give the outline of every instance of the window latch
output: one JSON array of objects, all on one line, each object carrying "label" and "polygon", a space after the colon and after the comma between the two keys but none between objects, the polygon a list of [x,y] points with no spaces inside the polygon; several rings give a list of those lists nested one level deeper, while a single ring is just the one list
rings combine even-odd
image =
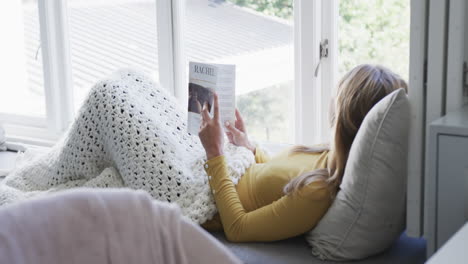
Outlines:
[{"label": "window latch", "polygon": [[320,66],[321,63],[323,58],[327,58],[328,56],[328,39],[325,39],[320,42],[320,46],[319,61],[316,67],[314,76],[317,77],[318,75],[319,70]]},{"label": "window latch", "polygon": [[39,44],[37,49],[35,53],[35,60],[37,61],[40,49],[41,49],[41,44]]}]

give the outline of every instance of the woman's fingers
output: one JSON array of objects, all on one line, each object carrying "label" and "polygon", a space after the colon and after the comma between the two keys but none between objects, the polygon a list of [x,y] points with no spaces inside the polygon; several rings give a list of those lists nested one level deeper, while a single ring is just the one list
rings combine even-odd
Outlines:
[{"label": "woman's fingers", "polygon": [[215,92],[214,95],[214,118],[215,120],[219,120],[219,107],[218,96]]},{"label": "woman's fingers", "polygon": [[228,122],[226,122],[225,125],[229,132],[233,134],[233,135],[237,135],[242,132],[239,130],[234,126]]},{"label": "woman's fingers", "polygon": [[209,115],[208,110],[207,103],[205,102],[203,106],[203,108],[201,112],[202,118],[202,122],[205,123],[209,121],[211,119]]},{"label": "woman's fingers", "polygon": [[234,144],[234,140],[233,135],[231,132],[227,131],[226,134],[228,139],[231,144]]},{"label": "woman's fingers", "polygon": [[240,130],[244,132],[245,132],[245,126],[244,121],[238,109],[236,108],[235,114],[236,116],[236,127]]},{"label": "woman's fingers", "polygon": [[196,101],[195,106],[196,110],[198,113],[201,112],[202,108],[202,106],[199,100],[195,99],[195,103]]},{"label": "woman's fingers", "polygon": [[243,121],[242,117],[238,109],[236,107],[235,111],[236,119],[240,121]]}]

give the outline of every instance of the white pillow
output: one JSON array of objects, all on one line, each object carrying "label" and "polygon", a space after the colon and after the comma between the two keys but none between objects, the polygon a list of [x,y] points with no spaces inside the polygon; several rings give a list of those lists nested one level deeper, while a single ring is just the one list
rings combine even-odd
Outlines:
[{"label": "white pillow", "polygon": [[312,248],[312,254],[322,259],[333,260],[346,260],[361,259],[383,251],[391,245],[399,236],[403,230],[405,223],[407,154],[409,117],[409,104],[406,94],[402,88],[386,96],[371,109],[364,119],[352,145],[339,192],[331,207],[315,228],[308,234],[307,239]]}]

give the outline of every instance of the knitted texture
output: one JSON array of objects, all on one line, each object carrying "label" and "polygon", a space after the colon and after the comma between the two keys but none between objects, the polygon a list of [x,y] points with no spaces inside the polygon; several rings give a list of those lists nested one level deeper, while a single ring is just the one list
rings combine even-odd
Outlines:
[{"label": "knitted texture", "polygon": [[[110,79],[99,82],[93,87],[70,128],[62,140],[47,153],[17,168],[7,176],[0,186],[0,205],[55,191],[79,187],[113,188],[124,187],[143,190],[149,193],[154,199],[178,204],[183,214],[195,222],[201,224],[212,218],[217,211],[203,167],[205,155],[198,136],[187,134],[186,129],[186,112],[181,110],[176,100],[157,84],[142,74],[134,71],[124,70],[116,73]],[[235,185],[247,168],[254,163],[254,155],[245,148],[227,144],[224,151],[227,161],[229,174]]]}]

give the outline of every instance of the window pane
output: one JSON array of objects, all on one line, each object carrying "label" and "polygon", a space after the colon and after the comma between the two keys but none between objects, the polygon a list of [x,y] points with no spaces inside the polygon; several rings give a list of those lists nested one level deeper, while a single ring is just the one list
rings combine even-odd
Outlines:
[{"label": "window pane", "polygon": [[410,0],[381,0],[377,1],[359,0],[340,0],[339,11],[340,15],[339,24],[340,29],[339,42],[339,71],[341,76],[355,66],[365,63],[380,64],[389,68],[399,74],[407,80],[409,72],[409,48],[410,26]]},{"label": "window pane", "polygon": [[40,29],[39,25],[37,0],[25,0],[21,1],[0,1],[0,31],[3,35],[8,37],[2,39],[0,46],[0,63],[1,81],[0,96],[1,100],[0,105],[0,113],[21,115],[39,117],[45,117],[46,113],[43,78],[43,71],[42,58],[40,50]]},{"label": "window pane", "polygon": [[69,16],[70,38],[75,107],[78,108],[91,87],[98,81],[107,77],[115,71],[122,68],[134,68],[142,70],[153,77],[155,81],[159,81],[158,66],[156,12],[156,0],[92,0],[69,0],[68,4],[69,10]]},{"label": "window pane", "polygon": [[292,142],[294,130],[292,123],[293,118],[294,72],[292,0],[273,0],[269,1],[237,0],[216,1],[202,0],[187,0],[185,33],[187,38],[186,47],[186,53],[189,61],[236,64],[236,103],[246,122],[249,135],[259,141]]}]

